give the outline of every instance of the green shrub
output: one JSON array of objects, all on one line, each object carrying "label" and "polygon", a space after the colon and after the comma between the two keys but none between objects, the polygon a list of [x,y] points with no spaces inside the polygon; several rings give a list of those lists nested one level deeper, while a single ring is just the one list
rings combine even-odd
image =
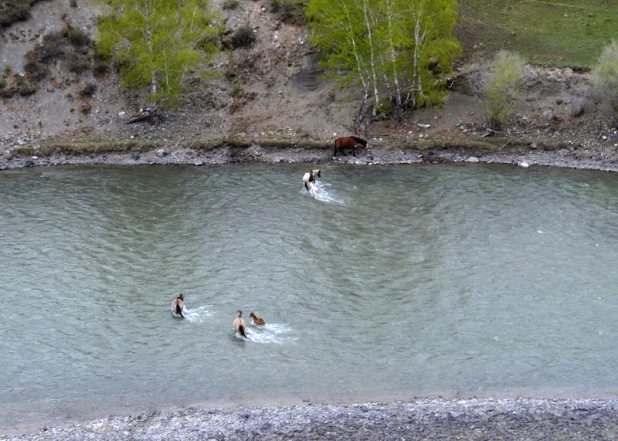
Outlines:
[{"label": "green shrub", "polygon": [[96,83],[92,82],[90,82],[86,84],[79,90],[78,95],[83,98],[89,97],[93,96],[97,88],[97,87]]},{"label": "green shrub", "polygon": [[78,48],[82,48],[87,47],[92,45],[93,41],[87,32],[80,30],[82,29],[77,28],[67,25],[60,33],[62,37],[66,38],[73,47]]},{"label": "green shrub", "polygon": [[20,95],[25,97],[34,94],[38,89],[35,85],[31,83],[24,77],[18,75],[15,76],[13,81],[16,92]]},{"label": "green shrub", "polygon": [[307,19],[305,13],[305,9],[308,2],[307,0],[271,0],[270,7],[271,12],[275,13],[280,20],[289,24],[302,25],[307,24]]},{"label": "green shrub", "polygon": [[253,30],[250,26],[246,25],[237,29],[233,34],[231,38],[232,42],[234,48],[244,47],[250,45],[256,41],[256,37]]},{"label": "green shrub", "polygon": [[88,71],[90,68],[90,62],[88,58],[74,53],[67,53],[64,58],[65,64],[68,71],[73,72],[79,74]]},{"label": "green shrub", "polygon": [[393,113],[394,109],[392,104],[388,101],[380,101],[380,103],[375,106],[376,118],[379,119],[384,119],[389,117],[393,115]]},{"label": "green shrub", "polygon": [[615,126],[618,127],[618,44],[614,39],[603,51],[593,72],[591,79],[594,92],[600,104],[602,110]]},{"label": "green shrub", "polygon": [[24,66],[24,70],[29,76],[32,80],[38,82],[42,80],[48,76],[49,72],[48,67],[39,61],[39,46],[35,46],[34,50],[27,52],[24,57],[25,61]]},{"label": "green shrub", "polygon": [[61,57],[64,53],[63,44],[63,40],[62,36],[55,32],[53,33],[49,33],[43,36],[42,41],[38,49],[38,61],[45,63],[55,60]]},{"label": "green shrub", "polygon": [[225,10],[230,10],[238,8],[239,2],[238,0],[225,0],[223,3],[222,8]]},{"label": "green shrub", "polygon": [[525,64],[522,58],[517,54],[503,50],[497,53],[487,70],[483,71],[471,77],[470,81],[472,89],[481,102],[489,126],[494,129],[499,129],[501,125],[515,109],[517,98],[522,94],[525,78]]},{"label": "green shrub", "polygon": [[110,61],[108,57],[101,53],[97,52],[94,57],[94,61],[93,72],[96,77],[101,76],[107,74],[109,71],[110,65]]}]

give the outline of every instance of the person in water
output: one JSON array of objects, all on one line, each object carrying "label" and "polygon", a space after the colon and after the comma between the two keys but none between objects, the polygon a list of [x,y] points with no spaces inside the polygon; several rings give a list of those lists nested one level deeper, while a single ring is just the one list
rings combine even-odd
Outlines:
[{"label": "person in water", "polygon": [[173,312],[174,312],[179,315],[181,316],[179,317],[185,318],[182,312],[184,308],[184,294],[181,293],[172,303],[171,307]]},{"label": "person in water", "polygon": [[237,312],[237,316],[234,321],[233,324],[235,331],[242,336],[247,339],[249,339],[248,338],[245,332],[246,328],[246,324],[244,320],[243,318],[242,320],[242,311],[238,310]]}]

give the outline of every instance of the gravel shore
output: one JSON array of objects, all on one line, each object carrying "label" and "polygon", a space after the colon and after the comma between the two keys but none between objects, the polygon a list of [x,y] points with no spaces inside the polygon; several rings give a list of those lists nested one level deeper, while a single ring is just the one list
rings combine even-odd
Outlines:
[{"label": "gravel shore", "polygon": [[618,171],[618,149],[596,147],[591,148],[533,149],[517,147],[508,147],[492,149],[454,146],[433,148],[414,148],[402,143],[400,147],[392,144],[383,144],[374,140],[367,149],[358,149],[356,157],[350,155],[333,157],[331,147],[310,148],[302,146],[281,148],[264,146],[258,142],[247,146],[224,145],[207,151],[177,146],[140,151],[89,153],[80,153],[67,152],[48,155],[35,155],[15,154],[6,146],[0,157],[0,171],[36,167],[83,165],[120,165],[124,166],[147,165],[185,165],[200,166],[239,163],[263,163],[267,164],[300,163],[334,165],[340,164],[363,165],[385,165],[427,163],[485,163],[582,169],[614,172]]},{"label": "gravel shore", "polygon": [[111,416],[106,419],[54,428],[43,427],[36,432],[12,438],[0,437],[5,440],[220,440],[454,440],[618,440],[618,400],[476,400],[422,400],[410,403],[339,405],[307,405],[287,407],[240,407],[233,410],[190,408],[168,413],[156,412],[134,416]]}]

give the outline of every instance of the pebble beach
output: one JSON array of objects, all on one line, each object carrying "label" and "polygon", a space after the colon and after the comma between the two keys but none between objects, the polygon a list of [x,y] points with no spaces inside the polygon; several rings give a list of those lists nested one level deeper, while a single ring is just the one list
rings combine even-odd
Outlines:
[{"label": "pebble beach", "polygon": [[110,416],[104,419],[58,427],[44,426],[33,432],[13,437],[0,437],[4,440],[187,440],[437,440],[618,440],[618,400],[532,400],[526,399],[504,400],[457,400],[425,399],[408,403],[336,405],[314,404],[309,403],[298,406],[280,407],[242,407],[226,409],[191,407],[171,412],[152,412],[140,415]]}]

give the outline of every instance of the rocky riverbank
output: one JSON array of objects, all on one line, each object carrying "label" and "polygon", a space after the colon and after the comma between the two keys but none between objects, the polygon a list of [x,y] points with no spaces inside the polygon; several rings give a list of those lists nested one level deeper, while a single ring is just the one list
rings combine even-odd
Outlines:
[{"label": "rocky riverbank", "polygon": [[367,149],[358,149],[355,157],[350,154],[334,157],[331,144],[321,140],[275,139],[231,139],[226,138],[206,143],[171,146],[163,143],[134,141],[121,143],[86,143],[52,144],[22,147],[18,146],[6,146],[0,157],[0,171],[33,167],[84,165],[187,165],[200,166],[239,163],[290,163],[376,165],[459,162],[509,164],[527,167],[534,166],[556,167],[618,172],[618,153],[613,145],[596,145],[588,147],[572,144],[540,144],[533,148],[516,140],[495,140],[491,142],[481,142],[455,138],[447,140],[413,142],[403,139],[393,139],[371,138]]},{"label": "rocky riverbank", "polygon": [[133,416],[110,416],[105,419],[53,428],[45,426],[35,432],[11,438],[0,437],[4,440],[157,440],[343,440],[495,440],[613,440],[618,438],[618,401],[580,400],[426,400],[409,403],[340,405],[336,406],[308,404],[289,407],[242,407],[231,410],[194,408],[188,408],[172,412],[155,412]]}]

